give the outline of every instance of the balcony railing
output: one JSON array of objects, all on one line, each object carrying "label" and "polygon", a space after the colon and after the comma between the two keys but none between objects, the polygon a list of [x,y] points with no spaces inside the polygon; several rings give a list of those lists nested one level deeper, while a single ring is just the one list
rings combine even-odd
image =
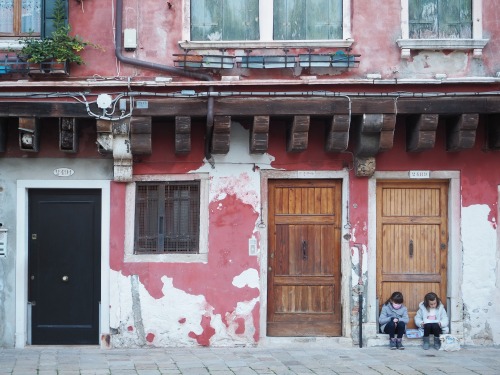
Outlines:
[{"label": "balcony railing", "polygon": [[243,56],[235,56],[227,54],[215,55],[212,54],[206,55],[201,54],[197,55],[187,53],[181,54],[174,54],[174,66],[186,69],[231,69],[236,68],[249,69],[292,68],[296,67],[307,68],[337,68],[342,69],[357,68],[360,62],[359,55],[344,52],[339,50],[333,53],[327,54],[322,54],[310,53],[295,55],[286,54],[282,55],[254,55],[249,52]]},{"label": "balcony railing", "polygon": [[31,63],[18,56],[6,54],[0,60],[0,77],[6,75],[14,75],[47,76],[55,77],[60,76],[67,76],[69,73],[69,64],[66,62],[48,61],[40,63]]}]

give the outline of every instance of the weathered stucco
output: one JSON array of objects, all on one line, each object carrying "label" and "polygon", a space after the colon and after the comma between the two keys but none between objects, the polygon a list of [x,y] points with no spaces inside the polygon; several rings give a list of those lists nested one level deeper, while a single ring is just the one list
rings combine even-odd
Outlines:
[{"label": "weathered stucco", "polygon": [[493,344],[495,335],[498,339],[500,328],[495,305],[499,292],[497,287],[498,283],[496,269],[498,261],[498,248],[496,232],[489,220],[490,207],[483,205],[475,205],[462,208],[462,230],[464,262],[464,277],[462,289],[464,304],[464,311],[465,321],[464,326],[468,343],[481,344]]}]

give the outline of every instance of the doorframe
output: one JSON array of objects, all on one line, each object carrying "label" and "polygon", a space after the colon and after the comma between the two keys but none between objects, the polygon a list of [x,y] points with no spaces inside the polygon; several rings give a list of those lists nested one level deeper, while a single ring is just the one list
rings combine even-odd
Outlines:
[{"label": "doorframe", "polygon": [[[267,303],[268,257],[268,217],[269,213],[268,184],[268,179],[278,179],[282,180],[291,179],[328,179],[341,180],[342,184],[341,223],[341,234],[340,238],[341,242],[341,295],[340,300],[342,311],[342,338],[350,338],[351,334],[350,315],[350,288],[351,262],[349,240],[344,239],[344,235],[350,233],[350,229],[348,229],[348,213],[346,208],[349,200],[349,171],[345,170],[335,171],[282,171],[266,170],[261,172],[261,216],[257,225],[260,235],[260,309],[260,341],[264,344],[273,341],[281,341],[288,337],[273,337],[267,336]],[[325,339],[323,336],[316,339],[321,340]],[[262,222],[265,226],[261,225]]]},{"label": "doorframe", "polygon": [[[462,243],[460,233],[460,214],[461,210],[460,171],[430,171],[430,179],[448,181],[448,242],[447,265],[447,310],[449,316],[451,316],[450,325],[453,334],[460,338],[463,338],[464,327],[462,314],[463,308],[463,299],[460,293],[463,278],[462,269],[463,260],[462,251]],[[409,179],[410,170],[394,172],[375,172],[373,177],[368,182],[368,247],[372,250],[368,252],[368,274],[372,275],[368,284],[367,291],[368,305],[366,329],[372,337],[377,336],[378,307],[379,303],[376,299],[377,278],[377,248],[377,221],[376,190],[377,182],[387,180],[416,181],[425,181],[425,179]]]},{"label": "doorframe", "polygon": [[109,271],[110,241],[110,180],[104,180],[18,180],[16,192],[16,267],[15,284],[16,288],[15,303],[16,310],[15,337],[15,348],[24,348],[27,344],[30,321],[28,317],[28,223],[28,202],[30,189],[96,189],[101,190],[101,297],[99,319],[99,340],[101,348],[107,345],[101,338],[109,334],[110,304],[109,285],[110,269]]}]

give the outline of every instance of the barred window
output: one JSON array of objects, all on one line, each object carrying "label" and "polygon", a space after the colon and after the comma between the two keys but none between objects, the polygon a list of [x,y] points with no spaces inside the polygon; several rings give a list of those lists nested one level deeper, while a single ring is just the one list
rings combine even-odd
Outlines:
[{"label": "barred window", "polygon": [[136,187],[134,253],[138,254],[163,253],[173,253],[194,254],[199,252],[200,208],[200,181],[170,181],[168,182],[137,182]]}]

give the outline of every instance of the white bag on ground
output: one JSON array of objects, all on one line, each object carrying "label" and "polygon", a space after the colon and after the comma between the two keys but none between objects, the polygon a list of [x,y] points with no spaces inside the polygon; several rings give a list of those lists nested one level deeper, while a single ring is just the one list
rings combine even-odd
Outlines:
[{"label": "white bag on ground", "polygon": [[458,338],[450,334],[444,334],[440,335],[441,346],[440,350],[449,351],[456,351],[460,350],[460,343]]}]

